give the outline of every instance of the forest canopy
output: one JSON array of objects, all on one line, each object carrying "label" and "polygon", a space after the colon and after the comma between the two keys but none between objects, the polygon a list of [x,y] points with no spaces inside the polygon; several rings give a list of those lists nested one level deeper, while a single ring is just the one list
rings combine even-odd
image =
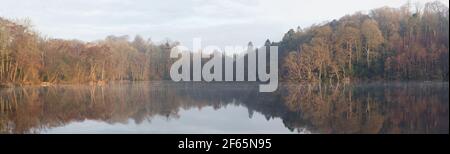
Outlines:
[{"label": "forest canopy", "polygon": [[372,10],[368,14],[358,13],[345,16],[337,20],[318,25],[314,25],[304,29],[298,28],[295,32],[292,28],[286,33],[281,41],[272,44],[279,45],[282,59],[282,75],[284,79],[295,81],[343,81],[376,79],[391,80],[443,80],[448,81],[449,77],[449,8],[436,0],[435,2],[426,3],[423,7],[416,6],[413,8],[409,3],[399,8],[393,8],[385,7]]},{"label": "forest canopy", "polygon": [[151,40],[146,40],[138,35],[131,42],[128,36],[109,36],[102,40],[91,42],[85,42],[77,40],[50,39],[39,36],[36,32],[32,31],[28,24],[21,24],[0,18],[0,81],[3,85],[12,84],[35,84],[43,82],[54,83],[93,83],[117,80],[155,80],[168,79],[168,71],[170,67],[170,59],[169,55],[171,48],[177,45],[177,42],[168,42],[161,44],[154,44]]},{"label": "forest canopy", "polygon": [[[449,11],[448,7],[437,1],[428,3],[421,7],[413,7],[409,4],[396,8],[385,7],[372,10],[366,14],[360,12],[321,24],[313,25],[303,29],[299,27],[295,30],[289,30],[279,42],[266,41],[265,45],[275,45],[279,47],[280,76],[282,80],[316,82],[320,81],[343,82],[358,80],[441,80],[448,81],[449,77]],[[12,21],[0,17],[0,86],[17,84],[64,83],[102,83],[110,81],[128,80],[132,81],[147,80],[168,80],[170,67],[175,60],[170,58],[170,50],[179,43],[170,41],[160,44],[155,44],[149,39],[145,39],[138,35],[133,40],[126,36],[109,36],[104,39],[92,42],[46,38],[31,29],[28,21]]]}]

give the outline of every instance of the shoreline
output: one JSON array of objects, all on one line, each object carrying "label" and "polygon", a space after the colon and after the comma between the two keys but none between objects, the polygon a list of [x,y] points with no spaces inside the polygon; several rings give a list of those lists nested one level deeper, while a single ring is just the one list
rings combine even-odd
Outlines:
[{"label": "shoreline", "polygon": [[[146,80],[138,81],[122,80],[117,81],[106,81],[94,83],[90,82],[82,83],[56,83],[42,82],[39,84],[22,84],[4,83],[0,83],[0,89],[6,89],[20,87],[44,87],[67,86],[93,86],[100,87],[115,84],[124,84],[148,82],[167,82],[177,84],[195,84],[193,83],[202,84],[224,84],[228,83],[229,85],[233,85],[245,83],[263,83],[265,82],[251,81],[236,81],[232,82],[224,81],[214,81],[210,82],[202,81],[181,81],[177,82],[170,80]],[[308,85],[312,84],[317,85],[317,84],[324,85],[329,85],[342,84],[347,85],[351,84],[355,85],[364,84],[385,84],[408,83],[449,83],[449,81],[443,80],[368,80],[349,82],[331,82],[333,83],[325,82],[312,82],[290,81],[283,80],[278,83],[283,86],[293,84],[297,85],[299,84],[304,85]]]}]

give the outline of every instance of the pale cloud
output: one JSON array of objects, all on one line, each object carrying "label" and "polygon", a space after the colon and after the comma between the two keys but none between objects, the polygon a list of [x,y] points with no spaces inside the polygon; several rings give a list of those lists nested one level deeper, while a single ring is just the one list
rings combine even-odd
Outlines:
[{"label": "pale cloud", "polygon": [[[290,28],[294,28],[298,26],[305,27],[325,21],[329,21],[357,11],[365,11],[383,6],[398,7],[405,4],[408,0],[338,0],[281,0],[277,1],[269,0],[181,0],[166,0],[162,1],[146,0],[51,0],[38,1],[34,0],[0,0],[0,16],[8,18],[22,18],[27,17],[31,19],[36,29],[44,35],[55,38],[76,39],[91,41],[101,39],[109,35],[134,35],[139,34],[145,37],[150,37],[157,42],[169,38],[180,42],[189,46],[193,37],[202,37],[204,45],[216,45],[220,46],[245,44],[249,41],[253,41],[256,45],[261,44],[268,38],[275,41],[280,40],[283,34]],[[419,0],[420,4],[431,0]],[[448,6],[448,1],[441,1]]]}]

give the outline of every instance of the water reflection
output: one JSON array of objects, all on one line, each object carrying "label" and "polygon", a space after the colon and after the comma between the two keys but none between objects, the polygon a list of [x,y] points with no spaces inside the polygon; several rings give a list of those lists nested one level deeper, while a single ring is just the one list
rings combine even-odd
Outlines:
[{"label": "water reflection", "polygon": [[294,86],[289,86],[287,92],[288,94],[284,97],[287,108],[298,115],[287,118],[286,126],[293,129],[299,126],[308,126],[312,129],[322,133],[448,133],[449,107],[448,84],[436,83],[411,83],[407,84],[397,83],[377,84],[355,85],[314,86],[310,85]]},{"label": "water reflection", "polygon": [[[290,132],[335,133],[448,133],[449,110],[449,83],[402,83],[347,85],[308,85],[282,84],[276,93],[258,93],[258,84],[242,83],[203,83],[139,82],[141,83],[119,83],[107,85],[102,87],[80,86],[28,87],[0,89],[0,133],[43,133],[54,130],[65,130],[72,133],[87,133],[81,130],[67,130],[68,126],[84,126],[84,128],[95,127],[95,124],[109,125],[125,132],[147,133],[160,132],[154,128],[179,133],[188,132],[186,125],[195,125],[195,131],[206,133],[218,133],[209,129],[208,125],[214,125],[211,120],[219,124],[226,121],[226,125],[216,125],[221,129],[219,133],[235,132],[250,133],[286,133]],[[251,120],[264,124],[257,127],[242,127],[250,124]],[[157,121],[183,121],[175,125]],[[198,118],[189,119],[193,115]],[[235,116],[244,114],[248,116]],[[286,128],[282,131],[279,127]]]}]

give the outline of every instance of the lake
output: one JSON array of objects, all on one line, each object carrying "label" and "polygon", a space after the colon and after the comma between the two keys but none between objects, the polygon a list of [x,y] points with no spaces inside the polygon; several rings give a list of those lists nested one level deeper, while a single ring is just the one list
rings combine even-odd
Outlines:
[{"label": "lake", "polygon": [[353,84],[333,84],[329,85],[281,83],[277,91],[272,93],[259,93],[258,83],[197,83],[177,83],[166,81],[160,82],[111,83],[104,86],[72,85],[63,85],[46,87],[32,86],[0,89],[0,133],[156,133],[295,133],[376,133],[442,133],[447,134],[449,130],[449,82],[400,82]]}]

